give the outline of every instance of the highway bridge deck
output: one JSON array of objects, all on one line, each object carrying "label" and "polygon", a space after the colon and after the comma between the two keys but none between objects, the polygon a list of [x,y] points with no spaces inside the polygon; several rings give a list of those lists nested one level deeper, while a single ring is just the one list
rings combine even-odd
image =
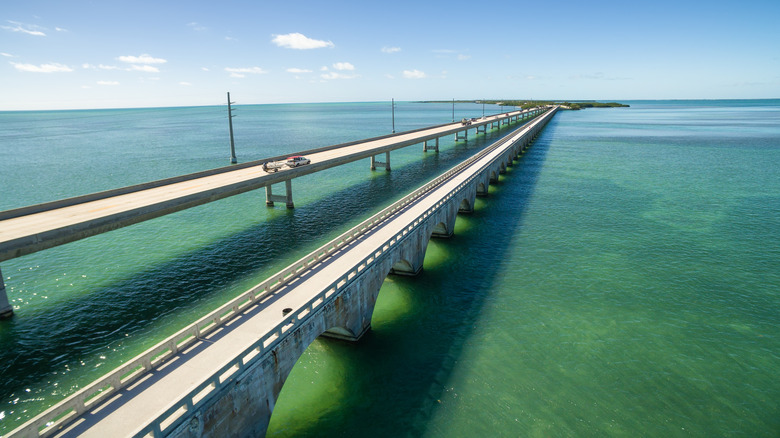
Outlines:
[{"label": "highway bridge deck", "polygon": [[17,209],[0,212],[0,262],[133,224],[195,206],[337,166],[429,140],[523,116],[535,110],[524,110],[489,116],[465,127],[458,122],[361,141],[290,154],[307,156],[312,162],[308,165],[269,173],[262,170],[262,163],[284,157],[275,157],[241,165],[217,169],[100,193]]}]

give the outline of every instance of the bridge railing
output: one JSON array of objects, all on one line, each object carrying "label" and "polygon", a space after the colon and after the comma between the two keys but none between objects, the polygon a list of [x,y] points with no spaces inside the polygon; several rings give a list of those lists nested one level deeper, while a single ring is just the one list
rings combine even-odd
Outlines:
[{"label": "bridge railing", "polygon": [[[208,314],[193,324],[183,329],[58,403],[11,432],[10,437],[30,437],[49,436],[96,405],[110,397],[182,350],[191,346],[204,336],[255,304],[260,303],[305,270],[342,248],[373,227],[396,213],[454,175],[510,141],[517,142],[538,124],[538,120],[526,124],[525,132],[504,138],[478,153],[312,252],[291,265]],[[183,398],[173,403],[153,421],[141,430],[133,432],[134,436],[152,435],[158,437],[178,424],[185,412],[199,407],[214,393],[231,381],[236,372],[245,368],[253,358],[263,357],[263,353],[275,347],[284,333],[299,325],[336,293],[346,287],[357,274],[379,258],[463,188],[473,177],[462,183],[444,199],[438,202],[401,232],[384,243],[380,250],[365,258],[350,271],[333,282],[301,308],[287,316],[273,329],[245,350],[236,358],[229,359],[219,370],[193,389]],[[544,115],[542,122],[548,119]]]}]

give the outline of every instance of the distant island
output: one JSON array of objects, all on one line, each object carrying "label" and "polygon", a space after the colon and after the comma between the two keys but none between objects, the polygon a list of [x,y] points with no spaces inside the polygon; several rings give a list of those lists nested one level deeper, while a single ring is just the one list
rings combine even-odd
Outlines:
[{"label": "distant island", "polygon": [[571,102],[565,101],[516,100],[462,100],[460,101],[423,101],[420,103],[448,103],[452,102],[461,103],[491,104],[503,106],[519,107],[525,109],[541,106],[550,105],[560,105],[563,109],[578,110],[585,108],[602,108],[625,107],[630,107],[630,105],[613,102],[580,101]]}]

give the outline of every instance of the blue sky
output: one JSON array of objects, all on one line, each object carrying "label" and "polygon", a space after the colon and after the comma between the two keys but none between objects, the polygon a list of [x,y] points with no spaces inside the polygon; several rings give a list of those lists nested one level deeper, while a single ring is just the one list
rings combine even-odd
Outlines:
[{"label": "blue sky", "polygon": [[504,98],[628,100],[632,99],[741,98],[780,98],[780,1],[557,1],[553,2],[377,1],[149,1],[78,0],[54,1],[4,1],[0,13],[0,110],[181,106],[223,104],[227,90],[241,104],[263,103]]}]

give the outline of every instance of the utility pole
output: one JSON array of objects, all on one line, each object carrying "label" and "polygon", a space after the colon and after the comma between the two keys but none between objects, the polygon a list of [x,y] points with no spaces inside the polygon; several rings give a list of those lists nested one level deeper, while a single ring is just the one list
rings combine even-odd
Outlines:
[{"label": "utility pole", "polygon": [[228,109],[229,127],[230,140],[231,156],[231,164],[236,164],[237,160],[235,152],[234,140],[232,119],[233,115],[232,114],[232,110],[231,103],[235,103],[230,101],[230,94],[228,91],[227,94]]},{"label": "utility pole", "polygon": [[455,100],[453,97],[452,102],[452,122],[456,121],[455,120],[454,116],[455,112]]},{"label": "utility pole", "polygon": [[394,98],[391,99],[392,113],[392,133],[395,133],[394,120],[394,110],[395,106],[394,102]]},{"label": "utility pole", "polygon": [[482,116],[484,119],[485,115],[485,101],[483,98],[482,103]]}]

